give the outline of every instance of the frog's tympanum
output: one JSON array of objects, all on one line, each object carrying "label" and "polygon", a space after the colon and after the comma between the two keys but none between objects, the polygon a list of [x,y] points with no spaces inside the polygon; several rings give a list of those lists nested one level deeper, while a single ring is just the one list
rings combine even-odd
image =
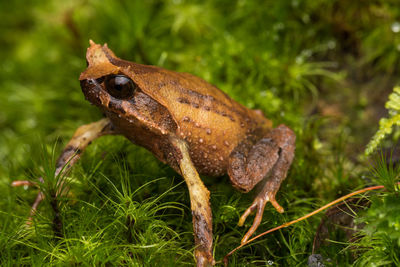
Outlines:
[{"label": "frog's tympanum", "polygon": [[[88,67],[80,76],[80,84],[86,99],[101,109],[105,116],[102,120],[79,127],[70,141],[66,146],[58,160],[56,174],[69,169],[79,158],[81,154],[92,141],[101,136],[113,134],[123,135],[133,143],[144,147],[153,153],[156,158],[170,166],[185,179],[190,195],[195,245],[195,257],[198,266],[207,266],[215,264],[212,253],[212,215],[209,200],[209,192],[200,179],[199,174],[214,176],[229,175],[232,185],[243,192],[248,192],[258,183],[263,182],[260,191],[253,202],[240,218],[238,225],[242,225],[251,212],[256,212],[253,224],[243,238],[242,243],[246,242],[260,224],[266,203],[270,202],[278,212],[283,212],[283,208],[275,201],[275,196],[282,182],[285,178],[294,156],[295,144],[295,133],[284,124],[272,129],[272,122],[265,118],[261,111],[249,109],[236,102],[216,87],[197,77],[187,73],[180,73],[153,66],[143,65],[119,59],[106,45],[102,46],[91,41],[86,56]],[[40,192],[32,208],[33,213],[36,209],[43,196]]]}]

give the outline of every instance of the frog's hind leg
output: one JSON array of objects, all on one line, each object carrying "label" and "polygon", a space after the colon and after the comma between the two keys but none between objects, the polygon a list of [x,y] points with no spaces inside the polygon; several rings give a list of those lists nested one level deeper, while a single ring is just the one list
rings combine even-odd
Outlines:
[{"label": "frog's hind leg", "polygon": [[244,244],[256,230],[261,222],[264,209],[267,202],[271,202],[277,211],[281,213],[285,210],[276,201],[275,196],[278,191],[282,181],[286,178],[287,172],[293,160],[295,147],[295,135],[292,130],[284,125],[281,125],[273,129],[261,139],[255,142],[251,136],[244,141],[236,148],[231,153],[229,162],[228,173],[233,184],[237,188],[246,192],[250,191],[256,184],[265,178],[267,179],[261,190],[249,208],[244,213],[241,217],[238,224],[243,225],[246,219],[252,212],[257,211],[252,226],[241,240]]},{"label": "frog's hind leg", "polygon": [[[56,165],[55,176],[59,176],[62,171],[64,175],[76,162],[77,162],[85,148],[94,140],[102,136],[110,134],[116,134],[111,123],[108,118],[106,118],[99,121],[85,125],[79,127],[74,134],[72,138],[65,147],[58,159]],[[29,224],[31,222],[32,218],[36,211],[40,203],[44,198],[43,192],[39,191],[39,192],[35,201],[31,208],[30,215],[28,222]],[[12,186],[26,186],[38,185],[29,181],[13,181]],[[60,179],[56,187],[60,189],[57,193],[57,195],[64,193],[60,191],[63,188],[62,179]],[[43,179],[39,177],[39,182],[43,183]]]},{"label": "frog's hind leg", "polygon": [[171,137],[171,141],[177,151],[177,157],[176,157],[181,173],[184,178],[189,190],[191,205],[193,224],[193,228],[196,248],[195,249],[195,256],[198,267],[203,266],[210,266],[214,265],[214,260],[212,254],[212,214],[209,199],[209,192],[202,182],[191,160],[186,142],[175,137]]}]

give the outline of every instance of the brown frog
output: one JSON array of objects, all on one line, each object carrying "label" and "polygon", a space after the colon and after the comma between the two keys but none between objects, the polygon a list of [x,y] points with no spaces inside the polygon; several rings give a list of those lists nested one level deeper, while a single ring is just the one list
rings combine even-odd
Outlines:
[{"label": "brown frog", "polygon": [[[112,134],[123,135],[133,143],[144,147],[150,151],[161,161],[169,165],[185,179],[189,190],[193,220],[193,226],[195,241],[195,255],[197,266],[207,266],[215,264],[212,254],[212,215],[209,200],[209,192],[200,179],[199,173],[211,176],[220,176],[227,173],[234,187],[244,192],[248,192],[258,183],[263,181],[262,188],[251,205],[240,218],[238,225],[242,225],[251,212],[256,212],[253,224],[243,238],[242,243],[246,242],[260,224],[266,203],[271,202],[278,212],[283,212],[283,208],[275,201],[275,196],[282,182],[285,178],[294,156],[295,144],[295,133],[284,124],[272,129],[272,123],[259,111],[249,109],[236,102],[216,87],[197,77],[187,73],[179,73],[153,66],[143,65],[119,59],[106,45],[102,46],[91,41],[86,56],[88,67],[80,76],[81,87],[86,99],[98,107],[105,113],[106,117],[100,121],[79,127],[57,161],[56,174],[69,169],[79,158],[84,149],[95,139],[101,136]],[[40,192],[31,210],[32,215],[45,195]],[[14,185],[27,184],[22,181],[15,181]]]}]

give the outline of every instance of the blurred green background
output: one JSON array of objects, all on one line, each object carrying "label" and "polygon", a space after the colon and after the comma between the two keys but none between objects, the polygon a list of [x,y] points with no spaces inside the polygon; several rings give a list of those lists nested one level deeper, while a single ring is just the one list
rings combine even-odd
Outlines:
[{"label": "blurred green background", "polygon": [[[121,137],[107,137],[97,140],[87,149],[81,161],[68,176],[72,186],[68,196],[58,200],[62,225],[61,233],[55,234],[53,210],[49,201],[41,205],[33,227],[26,227],[25,222],[37,189],[11,188],[11,181],[18,179],[36,179],[52,172],[54,159],[79,126],[99,119],[103,114],[85,101],[77,79],[86,66],[85,54],[90,38],[97,43],[107,43],[119,58],[146,64],[156,65],[172,70],[192,73],[214,84],[247,107],[260,109],[277,124],[285,123],[297,133],[296,157],[288,177],[278,194],[278,200],[287,212],[278,215],[268,204],[258,233],[300,216],[339,196],[366,185],[370,180],[363,178],[370,165],[363,155],[365,146],[378,128],[378,120],[387,114],[384,105],[390,92],[399,81],[400,39],[400,7],[395,0],[348,1],[344,0],[218,1],[151,0],[147,1],[57,1],[53,0],[27,1],[0,1],[0,196],[0,260],[3,265],[131,265],[139,266],[193,265],[193,240],[188,193],[182,179],[167,166],[160,163],[148,152],[132,145]],[[363,243],[357,251],[350,238],[340,229],[335,229],[324,244],[313,250],[313,239],[321,219],[317,217],[267,236],[239,251],[229,259],[233,266],[281,265],[286,266],[305,266],[313,253],[321,254],[325,266],[364,265],[371,262],[379,264],[398,264],[399,241],[383,234],[382,243]],[[252,223],[249,219],[244,228],[236,226],[239,216],[251,203],[254,195],[237,193],[229,184],[229,178],[225,176],[217,179],[203,178],[210,189],[214,216],[214,254],[217,261],[241,242],[241,238]]]}]

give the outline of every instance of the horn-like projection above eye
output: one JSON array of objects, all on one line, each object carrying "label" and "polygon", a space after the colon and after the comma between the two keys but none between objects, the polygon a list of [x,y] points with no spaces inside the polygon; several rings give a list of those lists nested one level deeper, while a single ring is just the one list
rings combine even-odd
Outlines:
[{"label": "horn-like projection above eye", "polygon": [[105,87],[109,94],[114,97],[120,99],[126,99],[132,96],[137,86],[131,79],[124,75],[110,75],[105,77],[105,82],[104,80]]}]

